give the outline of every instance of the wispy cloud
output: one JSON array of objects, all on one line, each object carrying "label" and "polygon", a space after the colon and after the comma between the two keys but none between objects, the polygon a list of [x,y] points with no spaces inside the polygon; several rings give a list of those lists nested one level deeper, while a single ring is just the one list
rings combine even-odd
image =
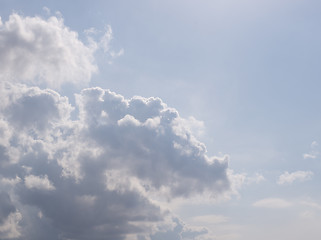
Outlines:
[{"label": "wispy cloud", "polygon": [[294,205],[290,202],[280,198],[264,198],[266,199],[262,199],[254,203],[253,204],[254,207],[269,208],[277,208],[275,209],[282,208],[287,208],[292,206]]},{"label": "wispy cloud", "polygon": [[200,215],[202,216],[198,216],[190,218],[189,221],[195,224],[196,225],[204,224],[204,225],[209,223],[214,224],[218,224],[227,223],[229,219],[228,218],[228,217],[221,215]]},{"label": "wispy cloud", "polygon": [[305,206],[307,206],[313,208],[317,210],[321,210],[321,204],[319,204],[315,202],[311,201],[301,201],[300,203]]},{"label": "wispy cloud", "polygon": [[280,185],[288,184],[292,184],[294,181],[298,181],[302,182],[305,181],[310,180],[313,175],[313,172],[309,171],[298,171],[290,173],[286,171],[281,175],[280,175],[277,183]]},{"label": "wispy cloud", "polygon": [[119,51],[112,50],[111,43],[113,39],[113,33],[112,29],[110,25],[106,25],[105,30],[103,31],[93,28],[94,27],[85,30],[84,32],[87,36],[88,41],[92,49],[98,50],[102,50],[105,56],[108,55],[109,59],[108,63],[112,64],[112,60],[121,56],[124,55],[125,51],[122,47]]},{"label": "wispy cloud", "polygon": [[318,154],[319,156],[319,151],[317,150],[318,144],[316,141],[314,141],[311,143],[310,150],[308,153],[304,153],[303,156],[304,159],[313,159],[317,158]]}]

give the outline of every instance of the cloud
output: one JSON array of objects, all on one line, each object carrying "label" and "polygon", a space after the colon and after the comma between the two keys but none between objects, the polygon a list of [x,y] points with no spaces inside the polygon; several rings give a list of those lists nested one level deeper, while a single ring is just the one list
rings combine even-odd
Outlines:
[{"label": "cloud", "polygon": [[0,224],[0,235],[1,239],[16,239],[20,237],[21,236],[19,222],[21,221],[22,217],[20,213],[18,212],[13,212],[15,213],[10,213],[10,214],[4,222],[5,223]]},{"label": "cloud", "polygon": [[267,198],[258,201],[254,203],[253,204],[254,207],[269,208],[277,208],[275,209],[283,208],[287,208],[292,206],[293,205],[292,203],[282,199],[278,198]]},{"label": "cloud", "polygon": [[17,210],[13,203],[12,202],[10,197],[8,193],[1,191],[0,194],[0,235],[1,239],[16,238],[20,236],[18,223],[21,219],[21,215]]},{"label": "cloud", "polygon": [[[146,230],[143,224],[136,226],[131,223],[138,222],[156,222],[161,220],[163,215],[159,207],[154,204],[138,191],[126,188],[123,192],[107,189],[107,181],[105,172],[109,169],[107,156],[98,155],[94,153],[99,146],[90,145],[91,139],[85,139],[88,132],[88,126],[81,121],[73,121],[69,118],[72,109],[66,98],[51,90],[42,90],[35,87],[29,88],[25,86],[8,84],[1,96],[4,100],[0,116],[8,132],[0,142],[4,158],[1,158],[2,167],[0,171],[1,182],[7,190],[7,195],[11,192],[18,196],[12,204],[18,209],[22,217],[21,226],[27,226],[20,231],[22,239],[43,239],[39,235],[43,227],[52,233],[52,239],[58,239],[58,234],[64,238],[89,239],[101,239],[103,235],[110,239],[122,239],[126,234],[142,232]],[[13,233],[19,228],[11,228],[15,215],[7,216],[5,224],[0,230],[4,234],[10,230],[10,236],[19,236]],[[11,157],[10,152],[13,147],[17,154]],[[24,181],[13,181],[13,179],[24,179]],[[42,220],[38,216],[38,212],[42,213]],[[120,155],[119,159],[124,156]]]},{"label": "cloud", "polygon": [[303,205],[313,208],[319,210],[321,210],[321,205],[315,202],[311,201],[301,201],[300,203]]},{"label": "cloud", "polygon": [[190,221],[194,223],[195,225],[204,224],[204,225],[209,223],[214,224],[218,224],[227,223],[229,219],[228,218],[228,217],[221,215],[200,215],[202,216],[198,216],[190,218]]},{"label": "cloud", "polygon": [[[116,51],[111,48],[111,44],[113,37],[113,33],[112,29],[110,25],[106,25],[105,30],[106,31],[101,31],[94,28],[93,27],[85,30],[84,32],[87,36],[88,41],[92,47],[92,48],[96,49],[100,49],[103,51],[104,55],[109,57],[109,59],[108,63],[111,64],[113,59],[117,58],[123,55],[125,51],[122,47],[119,51]],[[94,40],[94,38],[96,39],[98,40]]]},{"label": "cloud", "polygon": [[[98,88],[88,88],[76,95],[76,106],[72,106],[67,98],[52,90],[29,87],[19,84],[3,83],[1,88],[0,129],[4,134],[0,136],[1,163],[0,176],[2,186],[12,201],[15,211],[5,215],[5,225],[0,232],[10,232],[11,236],[21,235],[21,239],[42,239],[49,231],[51,239],[58,239],[58,235],[65,239],[123,239],[127,236],[138,235],[156,239],[160,236],[183,236],[187,239],[192,239],[201,234],[206,234],[205,230],[180,230],[170,227],[157,229],[169,213],[160,204],[160,199],[185,198],[209,192],[214,197],[218,197],[230,189],[230,181],[227,173],[228,165],[227,159],[207,156],[205,145],[197,140],[190,131],[190,123],[186,126],[176,110],[169,107],[158,98],[135,97],[128,99],[111,91]],[[72,119],[71,114],[76,107],[79,113]],[[186,226],[184,229],[193,229]]]},{"label": "cloud", "polygon": [[42,9],[47,15],[51,15],[51,10],[47,7],[43,7]]},{"label": "cloud", "polygon": [[28,189],[32,189],[47,190],[55,190],[55,188],[51,182],[49,180],[47,175],[43,176],[44,177],[40,176],[29,175],[25,177],[25,185]]},{"label": "cloud", "polygon": [[318,143],[315,141],[314,140],[311,144],[310,148],[311,148],[310,152],[308,153],[303,154],[303,158],[306,159],[313,159],[317,158],[318,154],[319,156],[319,151],[316,150],[317,146],[318,148]]},{"label": "cloud", "polygon": [[197,140],[192,131],[201,134],[203,127],[203,123],[192,118],[187,119],[181,118],[176,110],[167,106],[161,99],[156,97],[146,98],[138,96],[128,99],[109,90],[97,87],[84,89],[76,95],[76,103],[72,106],[68,97],[62,96],[56,91],[44,87],[57,89],[67,83],[81,85],[89,82],[92,74],[98,70],[94,62],[94,52],[100,48],[114,57],[123,54],[111,52],[109,43],[112,38],[111,27],[97,42],[90,38],[87,46],[78,39],[78,34],[64,25],[62,18],[53,16],[46,20],[39,17],[24,17],[13,13],[6,22],[0,24],[0,102],[0,239],[8,238],[32,240],[45,239],[110,239],[114,240],[131,239],[195,239],[206,234],[208,230],[185,225],[177,218],[161,202],[173,199],[188,199],[195,196],[210,195],[212,199],[219,198],[231,190],[231,175],[228,171],[228,156],[218,157],[207,155],[206,146]]},{"label": "cloud", "polygon": [[263,175],[259,173],[255,173],[255,175],[251,177],[247,177],[247,179],[246,183],[249,184],[255,183],[257,184],[261,182],[266,180],[264,176]]},{"label": "cloud", "polygon": [[301,181],[301,182],[309,180],[313,176],[313,172],[309,171],[298,171],[290,173],[286,171],[286,172],[279,176],[278,182],[276,182],[280,185],[288,184],[292,184],[295,181]]},{"label": "cloud", "polygon": [[[48,89],[42,90],[36,87],[27,87],[23,85],[16,85],[8,83],[0,84],[1,88],[0,92],[1,94],[0,98],[2,105],[3,113],[13,127],[22,130],[32,129],[38,132],[42,132],[52,127],[60,121],[64,121],[69,118],[72,108],[66,97],[61,97],[58,93]],[[5,127],[8,131],[9,126]]]},{"label": "cloud", "polygon": [[168,107],[158,98],[149,98],[135,97],[131,99],[125,99],[121,96],[108,90],[97,88],[83,90],[77,97],[77,101],[80,111],[81,121],[86,125],[84,135],[102,151],[101,155],[108,159],[110,155],[124,156],[121,160],[121,165],[119,160],[108,162],[111,166],[143,180],[150,187],[157,190],[166,190],[171,197],[182,196],[188,196],[193,193],[200,193],[210,189],[214,193],[218,193],[230,187],[226,172],[228,161],[206,156],[206,147],[194,138],[188,129],[178,123],[180,118],[177,111]]},{"label": "cloud", "polygon": [[110,25],[107,25],[107,28],[99,43],[104,52],[108,52],[110,48],[110,42],[112,39],[113,34],[112,33],[112,29]]},{"label": "cloud", "polygon": [[150,239],[153,240],[164,240],[162,239],[170,240],[187,239],[185,240],[192,239],[196,239],[197,237],[208,233],[208,230],[205,228],[194,228],[194,229],[184,226],[184,224],[177,219],[173,219],[175,224],[172,229],[166,230],[168,231],[159,231],[154,234],[151,235]]},{"label": "cloud", "polygon": [[312,154],[306,153],[304,154],[303,155],[304,160],[305,159],[310,159],[308,158],[312,159],[315,159],[317,157],[316,154]]},{"label": "cloud", "polygon": [[19,81],[30,84],[38,84],[56,89],[65,83],[70,83],[83,86],[90,81],[92,74],[98,71],[95,63],[93,54],[96,49],[91,46],[87,46],[79,40],[78,34],[64,25],[63,19],[53,16],[47,19],[43,19],[39,17],[24,17],[15,13],[9,16],[9,19],[0,25],[0,76],[2,80],[4,79],[15,82]]},{"label": "cloud", "polygon": [[0,192],[0,223],[4,223],[2,222],[8,217],[10,213],[15,212],[16,210],[14,206],[11,201],[10,197],[7,193],[3,192]]},{"label": "cloud", "polygon": [[255,173],[255,174],[251,176],[247,176],[249,175],[245,173],[235,173],[232,169],[228,169],[228,174],[230,181],[230,191],[225,193],[225,199],[229,199],[234,195],[240,197],[240,189],[244,187],[244,186],[248,186],[254,184],[259,184],[263,181],[265,181],[265,179],[263,175],[259,173]]}]

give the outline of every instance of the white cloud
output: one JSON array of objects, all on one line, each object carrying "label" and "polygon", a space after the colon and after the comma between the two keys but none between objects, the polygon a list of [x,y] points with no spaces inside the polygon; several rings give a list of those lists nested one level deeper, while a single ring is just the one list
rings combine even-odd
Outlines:
[{"label": "white cloud", "polygon": [[313,172],[309,171],[298,171],[290,173],[286,171],[281,175],[280,175],[277,183],[280,185],[288,184],[292,184],[294,181],[298,181],[302,182],[305,181],[310,180],[313,175]]},{"label": "white cloud", "polygon": [[21,179],[17,176],[14,178],[3,178],[1,179],[1,183],[4,185],[9,185],[13,186],[21,182]]},{"label": "white cloud", "polygon": [[47,7],[43,7],[42,9],[47,15],[51,15],[51,10]]},{"label": "white cloud", "polygon": [[48,19],[43,19],[39,17],[23,17],[14,13],[0,27],[0,73],[1,79],[16,82],[18,81],[30,84],[38,84],[54,88],[58,88],[65,83],[72,83],[78,85],[84,85],[90,81],[92,74],[97,71],[97,67],[94,62],[93,54],[96,49],[82,43],[78,38],[78,34],[64,25],[63,19],[53,16]]},{"label": "white cloud", "polygon": [[125,51],[122,47],[118,52],[112,51],[111,50],[110,54],[112,58],[116,58],[121,56],[124,55]]},{"label": "white cloud", "polygon": [[248,174],[244,173],[235,173],[232,169],[228,169],[228,175],[231,183],[230,190],[229,192],[225,193],[225,198],[230,200],[231,196],[236,195],[237,197],[241,197],[239,193],[241,188],[253,184],[258,184],[265,180],[264,176],[262,174],[258,173],[256,173],[252,176],[248,176]]},{"label": "white cloud", "polygon": [[55,188],[51,182],[49,180],[47,175],[43,176],[42,176],[29,175],[25,177],[25,186],[29,189],[50,190],[48,191],[55,190]]},{"label": "white cloud", "polygon": [[247,181],[246,179],[247,184],[251,184],[253,183],[257,184],[261,182],[266,180],[264,176],[263,175],[259,173],[255,173],[255,175],[251,177],[247,177]]},{"label": "white cloud", "polygon": [[131,115],[127,115],[121,119],[117,121],[117,124],[120,126],[126,126],[130,125],[135,126],[137,127],[141,125],[141,123],[136,119],[132,116]]},{"label": "white cloud", "polygon": [[301,201],[300,203],[303,205],[313,208],[319,210],[321,210],[321,205],[315,202],[311,201]]},{"label": "white cloud", "polygon": [[303,158],[306,159],[313,159],[317,158],[318,154],[319,156],[319,151],[317,151],[318,143],[315,141],[314,140],[311,144],[310,148],[310,152],[308,153],[303,154]]},{"label": "white cloud", "polygon": [[20,213],[18,212],[13,212],[15,213],[10,213],[10,214],[7,218],[3,223],[0,223],[0,238],[3,239],[16,239],[21,236],[20,230],[19,223],[22,219],[22,217]]},{"label": "white cloud", "polygon": [[113,36],[112,31],[112,29],[110,25],[107,25],[106,30],[99,43],[104,52],[108,52],[110,48],[110,46],[109,46]]},{"label": "white cloud", "polygon": [[[108,56],[110,60],[109,59],[108,63],[112,63],[112,60],[123,55],[125,51],[122,47],[119,51],[112,50],[111,43],[113,39],[113,33],[112,29],[110,25],[105,26],[105,31],[101,31],[94,28],[93,27],[85,30],[84,32],[87,36],[89,42],[93,49],[101,49],[106,57],[106,55]],[[94,38],[92,37],[94,37],[99,40],[94,40]]]},{"label": "white cloud", "polygon": [[304,154],[303,155],[304,160],[305,159],[310,159],[308,158],[313,159],[314,159],[318,156],[316,154],[312,154],[306,153]]},{"label": "white cloud", "polygon": [[314,140],[311,144],[311,147],[314,148],[318,146],[318,143],[315,141]]},{"label": "white cloud", "polygon": [[283,199],[277,198],[267,198],[258,201],[254,203],[253,204],[254,207],[269,208],[277,208],[275,209],[282,208],[287,208],[292,206],[293,204],[290,202]]}]

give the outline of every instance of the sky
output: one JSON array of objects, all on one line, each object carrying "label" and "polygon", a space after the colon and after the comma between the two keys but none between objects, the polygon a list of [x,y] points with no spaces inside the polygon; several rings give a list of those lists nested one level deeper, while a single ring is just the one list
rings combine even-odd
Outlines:
[{"label": "sky", "polygon": [[321,93],[321,63],[320,1],[310,0],[198,0],[83,1],[39,0],[0,0],[0,239],[35,240],[88,240],[221,240],[320,239],[321,205],[320,179],[321,163]]}]

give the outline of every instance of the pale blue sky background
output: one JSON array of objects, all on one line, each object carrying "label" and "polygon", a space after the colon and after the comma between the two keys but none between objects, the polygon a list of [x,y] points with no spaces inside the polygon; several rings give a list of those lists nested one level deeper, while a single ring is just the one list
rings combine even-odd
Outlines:
[{"label": "pale blue sky background", "polygon": [[[64,19],[65,25],[78,32],[85,42],[84,30],[93,27],[103,31],[109,24],[113,30],[112,47],[116,52],[124,48],[124,54],[108,63],[110,59],[99,52],[96,59],[100,72],[94,76],[89,86],[98,86],[110,89],[129,98],[135,95],[147,97],[158,96],[171,107],[176,108],[183,117],[192,116],[204,122],[205,128],[199,139],[206,144],[209,155],[230,154],[230,167],[237,173],[244,173],[253,178],[257,172],[265,177],[265,181],[243,185],[238,196],[218,204],[191,204],[185,203],[175,208],[178,214],[188,222],[191,217],[210,214],[224,216],[229,220],[216,225],[211,222],[207,223],[217,235],[218,240],[246,239],[250,240],[259,239],[319,239],[321,235],[319,225],[321,218],[321,205],[320,182],[321,159],[318,153],[320,146],[311,147],[313,140],[321,144],[321,93],[321,60],[321,2],[316,0],[254,0],[146,1],[30,1],[0,0],[0,14],[4,22],[13,11],[26,16],[40,15],[48,17],[42,7],[48,7],[53,15],[58,10]],[[277,185],[278,177],[286,171],[290,173],[298,171],[310,171],[314,173],[311,179],[286,185]],[[292,207],[275,209],[252,206],[255,202],[268,198],[278,198],[292,203]],[[304,159],[303,154],[312,152],[317,158]],[[302,200],[315,203],[314,207],[303,205]],[[62,93],[68,95],[77,91],[62,89]]]}]

